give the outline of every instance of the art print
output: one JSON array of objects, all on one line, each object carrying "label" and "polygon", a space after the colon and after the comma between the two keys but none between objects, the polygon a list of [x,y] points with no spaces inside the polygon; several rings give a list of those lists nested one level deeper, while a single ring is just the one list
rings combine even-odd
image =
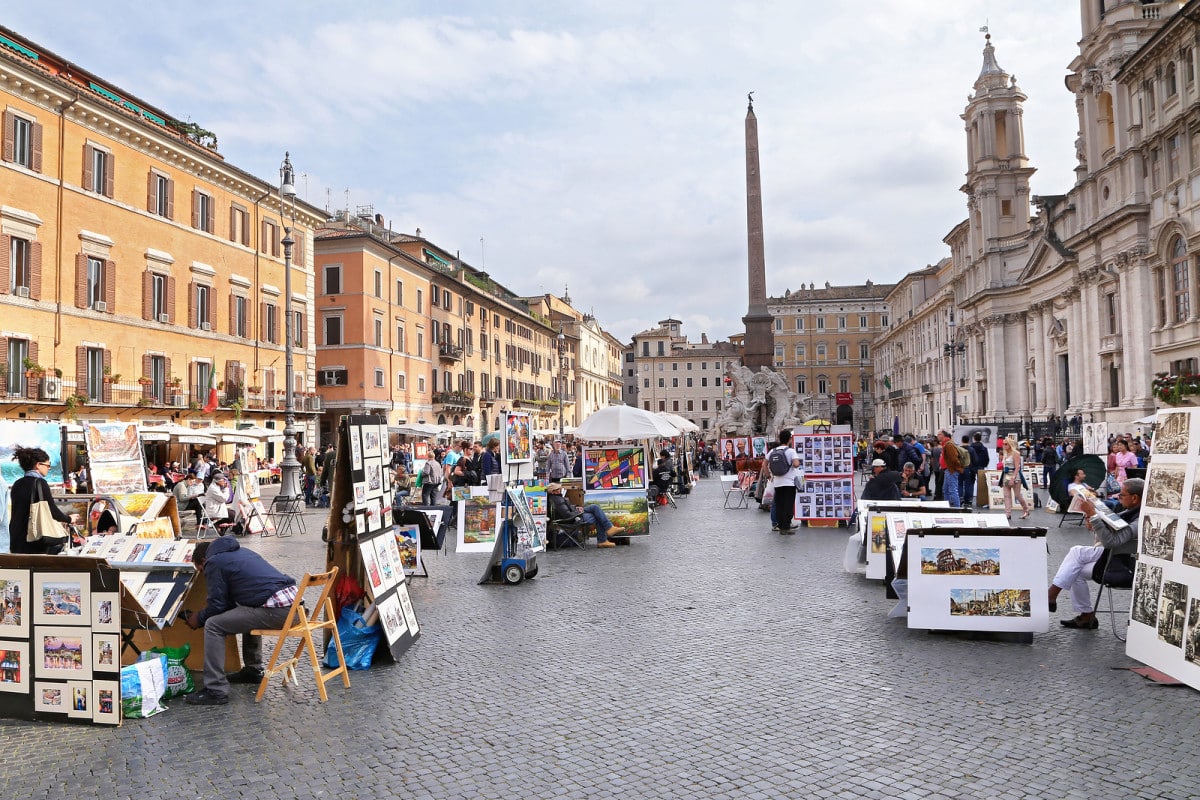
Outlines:
[{"label": "art print", "polygon": [[1156,627],[1158,608],[1158,599],[1160,595],[1162,580],[1162,567],[1139,561],[1136,567],[1131,610],[1132,620],[1151,627]]},{"label": "art print", "polygon": [[350,462],[351,470],[355,472],[362,470],[362,461],[363,455],[360,440],[360,428],[357,426],[348,426],[349,435],[348,435],[350,454]]},{"label": "art print", "polygon": [[365,458],[373,456],[377,457],[382,455],[382,445],[378,427],[369,425],[361,427],[362,445],[362,456]]},{"label": "art print", "polygon": [[1184,651],[1185,659],[1191,663],[1200,665],[1200,598],[1191,597]]},{"label": "art print", "polygon": [[172,583],[156,582],[143,585],[137,596],[138,602],[150,617],[160,617],[171,591],[174,587]]},{"label": "art print", "polygon": [[34,624],[71,625],[90,625],[90,573],[38,573],[33,576],[34,593],[36,604],[32,617]]},{"label": "art print", "polygon": [[645,449],[641,447],[609,447],[605,448],[583,448],[585,489],[589,491],[596,489],[615,489],[646,490],[648,478],[646,463],[647,459]]},{"label": "art print", "polygon": [[1190,509],[1193,511],[1200,511],[1200,462],[1194,466],[1192,493],[1190,500]]},{"label": "art print", "polygon": [[587,504],[596,504],[604,511],[613,525],[623,527],[624,531],[620,536],[629,536],[646,535],[650,534],[649,507],[645,493],[620,490],[599,490],[586,493]]},{"label": "art print", "polygon": [[1181,647],[1183,643],[1184,625],[1188,599],[1188,588],[1187,584],[1175,581],[1166,581],[1163,585],[1159,603],[1157,626],[1157,634],[1159,639],[1172,646]]},{"label": "art print", "polygon": [[419,633],[419,627],[413,604],[406,585],[401,586],[397,594],[400,600],[402,608],[407,625],[409,631],[415,636]]},{"label": "art print", "polygon": [[766,437],[761,436],[757,436],[751,438],[751,450],[754,458],[764,458],[767,450],[767,442]]},{"label": "art print", "polygon": [[129,594],[136,596],[144,584],[148,573],[142,572],[125,572],[121,574],[121,581]]},{"label": "art print", "polygon": [[120,724],[121,705],[120,700],[120,685],[118,681],[92,681],[93,723],[116,725]]},{"label": "art print", "polygon": [[1144,505],[1149,507],[1174,511],[1183,509],[1183,488],[1185,477],[1185,470],[1183,466],[1152,463],[1149,469],[1145,493]]},{"label": "art print", "polygon": [[379,459],[364,459],[364,468],[366,479],[366,490],[368,496],[378,496],[382,491],[382,465]]},{"label": "art print", "polygon": [[1182,557],[1182,563],[1186,566],[1200,568],[1200,520],[1189,519],[1187,523],[1187,529],[1184,541]]},{"label": "art print", "polygon": [[524,463],[532,460],[532,431],[529,413],[513,411],[507,414],[505,428],[505,450],[504,454],[506,463]]},{"label": "art print", "polygon": [[498,504],[493,503],[486,494],[482,496],[474,496],[463,502],[459,512],[461,540],[463,544],[485,544],[489,551],[498,533],[500,519]]},{"label": "art print", "polygon": [[30,686],[30,650],[28,641],[16,641],[0,640],[0,692],[27,694]]},{"label": "art print", "polygon": [[383,576],[374,547],[370,540],[360,540],[360,553],[373,598],[377,598],[382,594],[384,589]]},{"label": "art print", "polygon": [[90,680],[72,680],[67,683],[67,695],[69,700],[68,717],[72,718],[91,719],[93,715],[92,700],[92,685]]},{"label": "art print", "polygon": [[91,633],[89,629],[80,627],[35,627],[34,643],[35,675],[40,678],[91,679]]},{"label": "art print", "polygon": [[377,531],[383,527],[383,519],[381,501],[377,498],[367,500],[366,509],[368,531]]},{"label": "art print", "polygon": [[1176,517],[1158,514],[1144,513],[1142,519],[1140,527],[1141,541],[1141,554],[1165,560],[1172,560],[1176,542],[1176,532],[1179,521]]},{"label": "art print", "polygon": [[92,633],[92,671],[97,672],[116,672],[120,670],[119,656],[120,650],[120,639],[119,634],[100,633]]},{"label": "art print", "polygon": [[378,608],[380,619],[383,625],[385,636],[389,644],[393,644],[401,638],[408,630],[403,610],[398,595],[394,593],[379,603]]},{"label": "art print", "polygon": [[1001,575],[1000,548],[973,549],[969,548],[921,548],[921,573],[929,575],[980,575],[997,576]]},{"label": "art print", "polygon": [[431,451],[427,441],[417,441],[412,444],[412,452],[414,461],[424,461],[429,459],[431,455]]},{"label": "art print", "polygon": [[30,574],[28,570],[2,569],[0,573],[0,637],[27,637],[29,622],[28,597],[30,586]]},{"label": "art print", "polygon": [[950,616],[1025,617],[1031,617],[1031,589],[982,589],[950,589]]},{"label": "art print", "polygon": [[418,525],[398,525],[394,530],[394,534],[391,538],[390,547],[394,549],[394,556],[401,565],[404,574],[415,574],[420,568],[420,530]]},{"label": "art print", "polygon": [[396,582],[399,577],[398,566],[393,563],[390,553],[386,546],[386,540],[394,541],[394,536],[385,535],[378,536],[366,543],[374,547],[376,559],[380,572],[381,582],[380,593],[387,592]]},{"label": "art print", "polygon": [[1186,455],[1191,452],[1190,443],[1190,430],[1191,414],[1187,412],[1172,411],[1162,410],[1157,414],[1153,444],[1153,451],[1154,455],[1165,454]]},{"label": "art print", "polygon": [[66,714],[69,705],[67,687],[67,683],[59,683],[36,681],[34,687],[35,711],[47,713],[55,713]]},{"label": "art print", "polygon": [[118,592],[96,592],[91,595],[91,610],[92,628],[94,632],[116,633],[120,631],[120,597]]},{"label": "art print", "polygon": [[366,484],[363,482],[353,483],[354,501],[356,510],[364,507],[367,499],[367,491]]},{"label": "art print", "polygon": [[1109,448],[1108,439],[1108,422],[1090,422],[1083,424],[1082,432],[1083,450],[1084,454],[1090,454],[1104,456],[1108,453]]}]

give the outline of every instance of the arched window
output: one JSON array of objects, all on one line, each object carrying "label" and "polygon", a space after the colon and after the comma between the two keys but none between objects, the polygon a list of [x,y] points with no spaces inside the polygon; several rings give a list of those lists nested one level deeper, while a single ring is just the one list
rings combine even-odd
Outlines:
[{"label": "arched window", "polygon": [[1098,120],[1101,138],[1101,150],[1105,151],[1113,147],[1115,143],[1115,129],[1112,96],[1107,92],[1103,92],[1097,97],[1098,115]]},{"label": "arched window", "polygon": [[1176,65],[1173,61],[1168,64],[1165,75],[1166,95],[1168,98],[1177,95]]},{"label": "arched window", "polygon": [[1190,317],[1190,300],[1188,266],[1188,257],[1185,242],[1181,236],[1177,236],[1172,240],[1170,265],[1171,277],[1171,290],[1173,299],[1174,317],[1174,322],[1184,322]]}]

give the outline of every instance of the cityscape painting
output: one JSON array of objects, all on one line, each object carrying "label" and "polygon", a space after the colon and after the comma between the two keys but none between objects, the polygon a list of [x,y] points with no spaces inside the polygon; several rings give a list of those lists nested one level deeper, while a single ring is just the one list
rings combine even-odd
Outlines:
[{"label": "cityscape painting", "polygon": [[996,548],[979,549],[921,548],[921,570],[923,574],[952,575],[983,575],[996,576],[1000,575],[1000,550]]},{"label": "cityscape painting", "polygon": [[950,615],[957,616],[1026,617],[1031,617],[1030,589],[950,589]]}]

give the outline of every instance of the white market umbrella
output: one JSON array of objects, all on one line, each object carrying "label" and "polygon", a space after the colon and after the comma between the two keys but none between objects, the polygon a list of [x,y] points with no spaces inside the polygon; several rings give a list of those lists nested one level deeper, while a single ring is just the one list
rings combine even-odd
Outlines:
[{"label": "white market umbrella", "polygon": [[233,429],[220,429],[224,435],[223,431],[228,430],[235,435],[246,437],[253,437],[256,441],[282,441],[284,437],[283,429],[275,429],[252,425]]},{"label": "white market umbrella", "polygon": [[1152,424],[1156,422],[1157,413],[1135,420],[1134,419],[1134,424]]},{"label": "white market umbrella", "polygon": [[663,418],[655,414],[628,405],[615,405],[598,410],[585,419],[574,431],[575,437],[586,440],[600,440],[635,441],[652,438],[673,437],[680,435],[679,429]]},{"label": "white market umbrella", "polygon": [[238,444],[254,446],[260,443],[262,440],[256,436],[245,434],[244,432],[228,428],[220,427],[215,427],[208,430],[221,444]]},{"label": "white market umbrella", "polygon": [[419,436],[432,437],[437,436],[443,432],[443,427],[441,426],[418,422],[414,422],[391,427],[389,430],[402,434]]},{"label": "white market umbrella", "polygon": [[657,414],[662,417],[681,431],[684,432],[697,432],[701,429],[696,424],[685,418],[679,415],[663,411]]},{"label": "white market umbrella", "polygon": [[169,441],[182,444],[216,445],[217,441],[215,437],[209,433],[210,428],[200,429],[195,429],[172,423],[154,426],[147,426],[141,429],[143,433],[147,433],[156,440],[161,440],[161,435],[165,433],[169,437]]}]

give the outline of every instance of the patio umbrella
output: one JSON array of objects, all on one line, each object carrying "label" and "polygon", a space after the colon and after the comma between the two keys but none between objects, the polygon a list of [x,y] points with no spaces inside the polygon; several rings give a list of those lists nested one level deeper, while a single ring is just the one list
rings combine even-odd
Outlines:
[{"label": "patio umbrella", "polygon": [[232,432],[242,436],[253,437],[259,440],[277,440],[281,441],[284,437],[283,429],[273,429],[255,425],[241,426]]},{"label": "patio umbrella", "polygon": [[164,425],[146,426],[142,430],[155,437],[160,437],[162,433],[167,433],[170,442],[184,444],[215,445],[217,441],[208,428],[198,429],[189,428],[175,423],[169,423]]},{"label": "patio umbrella", "polygon": [[493,440],[502,440],[500,431],[493,431],[484,436],[481,441],[481,445],[485,447]]},{"label": "patio umbrella", "polygon": [[701,429],[696,424],[681,416],[670,412],[661,411],[657,414],[662,417],[681,431],[684,432],[697,432]]},{"label": "patio umbrella", "polygon": [[598,410],[585,419],[574,431],[575,437],[586,440],[635,441],[651,438],[672,437],[680,435],[680,431],[663,418],[647,411],[624,405],[616,405]]},{"label": "patio umbrella", "polygon": [[1067,489],[1067,484],[1074,480],[1075,470],[1082,469],[1086,472],[1085,482],[1093,488],[1101,486],[1107,471],[1105,461],[1096,455],[1082,455],[1069,459],[1060,466],[1056,472],[1049,490],[1051,497],[1059,503],[1061,513],[1065,513],[1071,499]]},{"label": "patio umbrella", "polygon": [[1156,413],[1133,421],[1136,424],[1153,424],[1156,422],[1157,412]]}]

